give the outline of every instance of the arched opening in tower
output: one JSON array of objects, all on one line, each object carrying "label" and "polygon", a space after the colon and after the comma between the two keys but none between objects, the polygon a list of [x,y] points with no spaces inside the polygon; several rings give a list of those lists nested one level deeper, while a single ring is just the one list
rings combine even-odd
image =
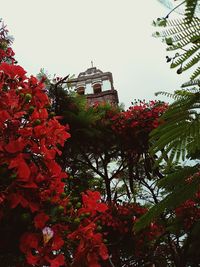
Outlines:
[{"label": "arched opening in tower", "polygon": [[85,93],[85,89],[82,85],[82,87],[78,87],[77,89],[77,93],[80,95],[84,95]]},{"label": "arched opening in tower", "polygon": [[97,83],[99,84],[94,84],[93,86],[93,90],[94,94],[101,93],[102,92],[102,88],[101,84]]}]

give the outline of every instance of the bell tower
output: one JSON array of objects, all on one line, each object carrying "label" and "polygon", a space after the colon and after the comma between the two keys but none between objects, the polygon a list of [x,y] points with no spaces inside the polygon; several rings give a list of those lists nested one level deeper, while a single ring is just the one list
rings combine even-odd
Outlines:
[{"label": "bell tower", "polygon": [[85,72],[81,72],[78,76],[77,78],[71,80],[70,82],[73,89],[80,95],[85,95],[87,99],[87,101],[90,106],[96,103],[102,103],[107,102],[111,104],[112,105],[117,105],[119,101],[118,98],[118,94],[113,85],[113,80],[112,73],[110,72],[104,72],[97,68],[93,66],[93,61],[92,63],[92,67],[87,69]]}]

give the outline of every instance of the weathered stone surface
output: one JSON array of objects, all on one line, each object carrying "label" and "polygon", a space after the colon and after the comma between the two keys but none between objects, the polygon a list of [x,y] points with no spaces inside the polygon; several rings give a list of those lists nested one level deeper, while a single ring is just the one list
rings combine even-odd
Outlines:
[{"label": "weathered stone surface", "polygon": [[119,101],[118,98],[118,94],[113,85],[113,80],[112,73],[110,72],[104,72],[100,70],[95,67],[92,67],[83,72],[80,73],[77,78],[71,80],[71,85],[72,87],[78,94],[87,96],[86,97],[89,105],[93,105],[97,103],[101,103],[108,102],[113,105],[117,105]]}]

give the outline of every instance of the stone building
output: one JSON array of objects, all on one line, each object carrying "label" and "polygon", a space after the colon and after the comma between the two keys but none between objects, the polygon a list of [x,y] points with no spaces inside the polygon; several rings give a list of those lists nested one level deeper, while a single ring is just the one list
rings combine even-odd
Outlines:
[{"label": "stone building", "polygon": [[77,93],[81,95],[85,95],[87,99],[89,105],[94,105],[92,104],[99,103],[108,102],[113,105],[117,105],[119,101],[118,98],[118,94],[113,85],[113,80],[112,73],[110,72],[103,72],[95,67],[91,66],[93,67],[89,68],[84,72],[81,72],[78,76],[77,78],[71,80],[70,82],[71,86]]}]

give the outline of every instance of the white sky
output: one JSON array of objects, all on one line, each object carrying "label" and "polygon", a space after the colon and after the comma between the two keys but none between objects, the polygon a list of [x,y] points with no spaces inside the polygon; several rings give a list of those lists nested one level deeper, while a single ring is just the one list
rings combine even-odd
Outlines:
[{"label": "white sky", "polygon": [[127,108],[135,98],[144,99],[156,99],[154,93],[158,91],[167,91],[172,92],[179,88],[180,84],[187,80],[187,77],[178,76],[175,70],[171,70],[165,60],[166,52],[165,50],[166,46],[158,39],[152,38],[152,32],[157,30],[151,26],[152,20],[166,15],[168,10],[156,0],[100,0],[36,0],[32,1],[28,0],[0,0],[0,15],[8,26],[10,33],[15,39],[13,47],[19,64],[30,74],[36,75],[41,68],[46,69],[50,75],[55,73],[59,76],[65,76],[68,74],[78,74],[91,66],[91,60],[93,60],[95,66],[103,71],[109,71],[113,73],[114,85],[118,91],[120,102],[124,102]]}]

